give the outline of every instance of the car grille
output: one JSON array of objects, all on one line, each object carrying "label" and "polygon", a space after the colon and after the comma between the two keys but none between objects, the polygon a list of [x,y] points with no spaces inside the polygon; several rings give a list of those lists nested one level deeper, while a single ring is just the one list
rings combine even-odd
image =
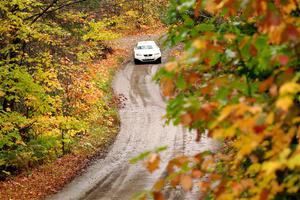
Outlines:
[{"label": "car grille", "polygon": [[153,55],[154,54],[144,54],[145,57],[149,57]]}]

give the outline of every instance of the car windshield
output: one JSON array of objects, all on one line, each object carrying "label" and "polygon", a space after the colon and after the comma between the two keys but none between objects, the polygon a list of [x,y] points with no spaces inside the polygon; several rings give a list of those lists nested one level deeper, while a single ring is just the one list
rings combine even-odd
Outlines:
[{"label": "car windshield", "polygon": [[155,48],[151,45],[141,45],[136,47],[138,48],[136,49],[151,49]]}]

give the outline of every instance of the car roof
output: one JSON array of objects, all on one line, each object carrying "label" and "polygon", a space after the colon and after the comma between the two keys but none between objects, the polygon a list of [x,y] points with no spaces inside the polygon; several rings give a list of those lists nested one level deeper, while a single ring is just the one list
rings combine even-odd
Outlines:
[{"label": "car roof", "polygon": [[139,42],[138,42],[137,46],[150,45],[155,45],[157,44],[153,41],[141,41]]}]

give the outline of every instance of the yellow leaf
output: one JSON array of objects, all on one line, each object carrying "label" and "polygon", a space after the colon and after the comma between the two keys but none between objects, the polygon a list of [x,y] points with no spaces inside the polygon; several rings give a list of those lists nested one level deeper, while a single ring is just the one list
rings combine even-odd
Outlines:
[{"label": "yellow leaf", "polygon": [[270,113],[269,113],[266,119],[266,124],[270,124],[268,125],[273,124],[274,120],[274,113],[272,112]]},{"label": "yellow leaf", "polygon": [[288,82],[281,86],[280,91],[280,95],[292,94],[296,94],[297,93],[300,91],[300,85],[294,82]]},{"label": "yellow leaf", "polygon": [[290,169],[294,169],[296,167],[300,166],[300,154],[298,154],[292,157],[287,161],[287,165]]},{"label": "yellow leaf", "polygon": [[285,5],[284,5],[282,9],[288,14],[292,11],[296,9],[297,7],[296,3],[293,1],[287,1],[289,2]]},{"label": "yellow leaf", "polygon": [[224,120],[226,118],[232,113],[235,111],[235,107],[237,106],[231,105],[227,106],[221,111],[221,114],[218,119],[219,122]]},{"label": "yellow leaf", "polygon": [[192,45],[193,47],[200,50],[205,48],[206,46],[206,42],[203,40],[198,39],[194,41]]},{"label": "yellow leaf", "polygon": [[297,117],[293,119],[292,122],[293,124],[297,124],[300,123],[300,117]]},{"label": "yellow leaf", "polygon": [[262,168],[262,170],[266,172],[267,176],[268,175],[272,173],[281,168],[282,165],[283,164],[277,161],[271,161],[263,163]]},{"label": "yellow leaf", "polygon": [[4,97],[5,95],[5,93],[4,92],[0,90],[0,97]]},{"label": "yellow leaf", "polygon": [[276,102],[276,107],[283,110],[283,111],[287,111],[293,104],[293,100],[291,96],[283,96],[285,97],[280,97]]},{"label": "yellow leaf", "polygon": [[255,163],[251,165],[247,170],[247,175],[248,173],[251,177],[252,176],[259,172],[261,168],[261,164],[257,163]]}]

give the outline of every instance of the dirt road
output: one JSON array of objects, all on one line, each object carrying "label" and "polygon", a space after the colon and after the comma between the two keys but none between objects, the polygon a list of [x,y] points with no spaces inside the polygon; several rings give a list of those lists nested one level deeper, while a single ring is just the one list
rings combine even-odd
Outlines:
[{"label": "dirt road", "polygon": [[[211,149],[215,144],[209,139],[204,137],[199,144],[195,142],[195,135],[184,130],[180,127],[171,126],[165,126],[162,117],[165,112],[165,103],[160,93],[158,85],[152,81],[152,77],[161,65],[150,64],[144,65],[134,65],[133,62],[129,62],[116,74],[113,85],[116,94],[124,95],[127,99],[125,102],[125,107],[119,110],[121,121],[120,132],[106,157],[97,161],[87,169],[86,173],[77,178],[68,185],[59,193],[50,198],[52,200],[69,200],[74,199],[97,200],[129,200],[136,192],[149,189],[158,177],[163,176],[165,167],[168,161],[172,156],[182,154],[192,154],[197,151]],[[160,169],[152,174],[148,173],[145,169],[142,162],[135,165],[129,164],[128,160],[147,150],[151,150],[164,145],[168,145],[168,149],[162,153],[162,163]],[[193,195],[197,193],[196,191],[186,196],[179,190],[170,190],[168,192],[168,199],[194,199]],[[164,57],[166,57],[167,52],[165,50]]]}]

